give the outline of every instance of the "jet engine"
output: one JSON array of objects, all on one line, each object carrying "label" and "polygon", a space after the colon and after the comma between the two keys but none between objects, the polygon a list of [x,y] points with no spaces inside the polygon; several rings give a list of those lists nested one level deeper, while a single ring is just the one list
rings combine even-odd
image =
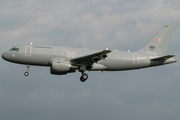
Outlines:
[{"label": "jet engine", "polygon": [[58,75],[66,75],[64,74],[75,72],[75,68],[74,70],[72,66],[70,63],[70,61],[65,61],[57,60],[53,60],[52,63],[51,70],[51,74]]}]

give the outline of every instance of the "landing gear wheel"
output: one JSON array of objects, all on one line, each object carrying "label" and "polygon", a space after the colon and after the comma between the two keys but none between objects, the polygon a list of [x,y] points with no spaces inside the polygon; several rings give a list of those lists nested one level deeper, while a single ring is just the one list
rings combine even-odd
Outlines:
[{"label": "landing gear wheel", "polygon": [[88,75],[87,74],[83,74],[80,79],[82,81],[80,82],[84,82],[88,79]]},{"label": "landing gear wheel", "polygon": [[83,82],[87,81],[85,80],[81,77],[80,76],[80,81]]},{"label": "landing gear wheel", "polygon": [[88,75],[87,74],[83,74],[82,77],[83,79],[87,80],[88,79]]},{"label": "landing gear wheel", "polygon": [[30,74],[27,72],[25,72],[24,75],[27,76]]}]

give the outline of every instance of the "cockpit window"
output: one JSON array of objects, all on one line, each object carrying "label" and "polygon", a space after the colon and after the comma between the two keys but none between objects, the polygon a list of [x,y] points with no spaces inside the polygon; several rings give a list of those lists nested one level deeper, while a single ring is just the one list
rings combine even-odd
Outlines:
[{"label": "cockpit window", "polygon": [[11,51],[19,51],[19,48],[14,48],[14,47],[9,50]]}]

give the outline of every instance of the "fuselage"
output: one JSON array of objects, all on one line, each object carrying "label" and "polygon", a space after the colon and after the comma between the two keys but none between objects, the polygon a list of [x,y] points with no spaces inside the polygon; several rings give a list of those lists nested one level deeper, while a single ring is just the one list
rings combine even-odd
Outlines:
[{"label": "fuselage", "polygon": [[[52,64],[53,59],[57,59],[57,58],[61,60],[70,61],[71,59],[89,55],[101,51],[96,49],[91,49],[63,47],[48,46],[38,45],[20,45],[14,47],[9,51],[5,52],[2,56],[7,61],[16,63],[21,64],[29,65],[42,66],[51,66]],[[94,63],[91,69],[92,70],[96,70],[115,71],[126,70],[137,69],[155,66],[171,63],[176,62],[176,59],[174,58],[167,59],[166,61],[151,61],[152,58],[160,57],[159,55],[155,54],[150,54],[139,52],[126,52],[115,50],[108,54],[106,58],[101,60],[96,63]]]},{"label": "fuselage", "polygon": [[86,71],[116,71],[127,70],[138,69],[162,65],[176,62],[175,55],[166,55],[168,45],[174,29],[174,25],[169,25],[167,24],[162,27],[142,48],[137,51],[133,52],[127,51],[129,52],[114,50],[108,50],[108,48],[105,50],[90,49],[62,47],[49,46],[37,45],[32,45],[32,43],[29,45],[22,45],[16,46],[11,49],[3,54],[2,58],[10,62],[21,64],[26,64],[26,70],[28,70],[24,73],[25,77],[29,75],[29,69],[30,65],[43,66],[50,66],[50,73],[54,75],[64,75],[68,73],[72,73],[77,70],[83,74],[80,78],[81,81],[84,82],[88,79],[88,74],[87,76]]}]

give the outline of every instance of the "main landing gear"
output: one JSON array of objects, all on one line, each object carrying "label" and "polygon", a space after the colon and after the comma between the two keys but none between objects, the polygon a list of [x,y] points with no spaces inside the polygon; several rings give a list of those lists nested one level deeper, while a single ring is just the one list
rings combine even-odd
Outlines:
[{"label": "main landing gear", "polygon": [[26,76],[30,75],[29,74],[29,71],[28,73],[30,66],[28,65],[26,65],[26,69],[27,71],[23,74]]},{"label": "main landing gear", "polygon": [[84,64],[82,67],[81,65],[79,72],[83,73],[82,74],[81,78],[80,76],[80,81],[83,82],[84,82],[88,79],[88,75],[85,73],[86,69],[86,66]]}]

